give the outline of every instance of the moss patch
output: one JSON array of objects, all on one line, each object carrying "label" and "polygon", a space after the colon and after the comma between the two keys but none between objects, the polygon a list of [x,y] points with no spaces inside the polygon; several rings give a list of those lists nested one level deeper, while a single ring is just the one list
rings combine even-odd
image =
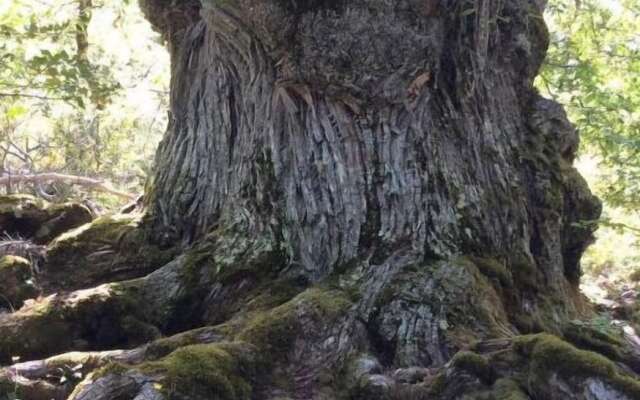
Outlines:
[{"label": "moss patch", "polygon": [[496,279],[503,287],[509,287],[513,285],[513,278],[510,272],[507,268],[505,264],[500,262],[495,259],[491,258],[473,257],[469,257],[470,261],[474,263],[477,266],[481,273],[491,279]]},{"label": "moss patch", "polygon": [[155,375],[160,374],[164,377],[162,381],[163,391],[171,398],[205,398],[213,400],[250,400],[253,392],[252,382],[256,378],[259,367],[259,363],[254,350],[249,344],[240,342],[224,342],[224,343],[192,345],[180,348],[159,361],[151,362],[143,364],[136,368],[148,375]]},{"label": "moss patch", "polygon": [[80,350],[135,346],[153,339],[159,336],[159,331],[143,319],[147,317],[139,304],[117,294],[113,285],[103,285],[98,287],[66,294],[54,295],[28,303],[21,309],[7,317],[0,326],[0,362],[5,362],[13,356],[22,356],[24,360],[42,358],[73,349]]},{"label": "moss patch", "polygon": [[47,243],[57,235],[91,221],[93,217],[90,211],[84,205],[76,203],[51,204],[41,199],[26,195],[11,195],[7,196],[0,196],[0,230],[12,235],[27,238],[39,244]]},{"label": "moss patch", "polygon": [[[258,381],[282,379],[281,372],[268,370],[278,363],[285,363],[296,337],[310,330],[321,329],[341,316],[351,304],[341,290],[314,288],[308,289],[282,304],[265,310],[274,301],[279,303],[282,299],[271,299],[271,295],[265,294],[268,299],[258,299],[235,318],[222,325],[198,329],[171,337],[157,340],[150,344],[145,355],[153,360],[129,369],[139,370],[146,375],[157,377],[169,398],[220,399],[249,399],[253,394],[253,388]],[[194,344],[202,340],[203,336],[213,340],[219,340],[226,336],[230,341],[207,344]]]},{"label": "moss patch", "polygon": [[152,359],[161,358],[182,347],[200,343],[203,336],[209,337],[211,342],[215,341],[222,338],[222,334],[219,327],[204,327],[185,332],[169,337],[158,339],[149,344],[145,353],[145,357]]},{"label": "moss patch", "polygon": [[489,399],[494,400],[529,400],[530,398],[523,390],[517,382],[511,379],[503,378],[496,381],[493,386],[490,394]]},{"label": "moss patch", "polygon": [[281,279],[262,286],[255,290],[259,294],[248,301],[245,306],[246,311],[261,311],[270,309],[282,305],[296,296],[305,288],[296,279]]},{"label": "moss patch", "polygon": [[515,350],[526,357],[530,357],[530,374],[545,382],[555,372],[566,379],[584,378],[593,377],[602,379],[632,398],[640,398],[640,382],[634,379],[620,374],[613,362],[599,354],[588,351],[580,350],[568,343],[555,336],[544,334],[525,336],[517,338],[514,343]]},{"label": "moss patch", "polygon": [[452,366],[458,369],[463,370],[481,379],[485,383],[491,383],[494,379],[494,374],[487,359],[477,353],[466,351],[461,351],[454,356],[451,361]]},{"label": "moss patch", "polygon": [[118,375],[123,374],[130,369],[126,366],[117,362],[110,362],[102,367],[95,370],[91,375],[91,379],[94,381],[103,377],[110,374]]},{"label": "moss patch", "polygon": [[318,321],[333,321],[351,305],[342,292],[335,290],[325,290],[313,288],[305,291],[289,301],[267,312],[258,313],[246,323],[237,336],[239,340],[254,344],[257,348],[275,358],[284,357],[289,350],[294,339],[302,328],[300,318],[303,313]]},{"label": "moss patch", "polygon": [[46,269],[52,289],[75,289],[94,286],[105,281],[125,280],[142,276],[160,267],[172,259],[175,254],[175,249],[161,249],[148,241],[147,234],[141,226],[141,216],[113,215],[99,218],[92,222],[61,235],[50,244],[47,253]]},{"label": "moss patch", "polygon": [[625,344],[621,338],[614,336],[614,334],[601,331],[585,324],[569,323],[563,330],[563,334],[566,339],[577,347],[599,353],[615,361],[624,361],[626,357],[624,349]]},{"label": "moss patch", "polygon": [[63,321],[63,316],[58,313],[53,312],[53,298],[49,297],[27,305],[12,315],[12,324],[3,324],[0,333],[0,364],[8,364],[12,356],[21,356],[23,360],[39,358],[48,355],[56,349],[66,349],[70,348],[74,337],[69,325]]},{"label": "moss patch", "polygon": [[524,257],[519,257],[510,263],[510,270],[513,276],[514,281],[517,286],[527,290],[538,291],[539,271],[535,264]]}]

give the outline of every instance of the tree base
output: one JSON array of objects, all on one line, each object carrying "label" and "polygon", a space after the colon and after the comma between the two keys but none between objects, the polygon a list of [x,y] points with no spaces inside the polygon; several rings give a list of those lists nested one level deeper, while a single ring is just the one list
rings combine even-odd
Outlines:
[{"label": "tree base", "polygon": [[[311,282],[287,269],[286,255],[268,236],[247,240],[239,228],[215,231],[200,243],[144,277],[51,295],[30,302],[17,312],[0,315],[0,359],[7,366],[0,371],[0,385],[6,397],[16,393],[24,400],[165,399],[456,399],[464,396],[475,399],[640,399],[640,356],[622,339],[570,322],[580,314],[560,315],[553,299],[543,299],[546,306],[525,317],[509,313],[515,297],[535,296],[499,261],[475,257],[458,257],[424,263],[416,262],[410,253],[399,253],[392,261],[373,269],[355,260],[320,282]],[[578,293],[573,303],[582,305],[585,317],[591,312]],[[105,228],[97,223],[84,228],[85,233]],[[18,356],[21,363],[9,365]]]}]

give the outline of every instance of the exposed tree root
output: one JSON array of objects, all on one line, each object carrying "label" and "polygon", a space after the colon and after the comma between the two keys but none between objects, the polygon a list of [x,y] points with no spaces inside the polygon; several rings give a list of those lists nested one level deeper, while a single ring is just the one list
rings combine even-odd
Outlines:
[{"label": "exposed tree root", "polygon": [[[173,71],[170,127],[159,149],[153,181],[144,200],[149,214],[105,217],[61,235],[48,244],[46,261],[38,277],[44,296],[0,317],[0,363],[46,359],[3,369],[4,390],[16,390],[27,400],[175,399],[184,400],[368,399],[483,400],[634,400],[640,398],[637,355],[620,336],[582,329],[576,320],[593,316],[578,289],[580,255],[592,239],[593,227],[575,223],[599,218],[600,204],[571,165],[579,139],[561,107],[540,97],[531,87],[549,37],[542,21],[543,1],[505,0],[462,1],[444,0],[425,6],[418,0],[306,1],[187,1],[143,0],[144,11],[170,43]],[[74,349],[85,352],[48,358]]]},{"label": "exposed tree root", "polygon": [[[1,350],[6,364],[16,354],[27,360],[84,347],[103,351],[74,352],[4,368],[0,374],[0,384],[18,391],[25,400],[71,399],[76,400],[129,398],[146,399],[276,399],[346,398],[391,399],[453,399],[466,394],[496,396],[504,393],[529,399],[635,399],[640,387],[634,372],[638,359],[622,340],[585,332],[578,338],[567,328],[567,337],[584,349],[595,350],[626,366],[622,369],[601,355],[576,348],[553,335],[520,336],[501,309],[500,281],[488,279],[475,264],[466,259],[416,267],[402,263],[413,259],[407,254],[395,258],[396,266],[381,266],[373,272],[352,264],[337,276],[310,287],[294,279],[272,280],[279,268],[264,263],[277,260],[266,242],[242,242],[232,235],[208,240],[144,278],[44,298],[0,319],[0,338]],[[196,318],[180,318],[185,303],[200,313],[200,323],[214,322],[218,325],[193,329],[161,339],[158,334],[185,329],[184,321]],[[476,315],[474,320],[457,319],[457,315]],[[94,323],[102,318],[106,323],[97,329]],[[474,341],[483,336],[503,339]],[[151,335],[140,335],[146,326]],[[132,328],[127,328],[127,321],[136,321]],[[126,350],[109,350],[124,346]]]}]

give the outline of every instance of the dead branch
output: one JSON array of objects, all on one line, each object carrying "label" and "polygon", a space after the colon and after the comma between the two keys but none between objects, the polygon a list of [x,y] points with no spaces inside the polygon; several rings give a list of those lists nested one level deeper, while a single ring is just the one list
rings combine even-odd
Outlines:
[{"label": "dead branch", "polygon": [[49,182],[63,182],[88,187],[94,190],[105,192],[130,200],[135,200],[137,195],[115,189],[107,182],[100,180],[86,177],[56,173],[40,173],[38,174],[8,175],[0,176],[0,185],[6,185],[10,183],[30,183],[39,184]]}]

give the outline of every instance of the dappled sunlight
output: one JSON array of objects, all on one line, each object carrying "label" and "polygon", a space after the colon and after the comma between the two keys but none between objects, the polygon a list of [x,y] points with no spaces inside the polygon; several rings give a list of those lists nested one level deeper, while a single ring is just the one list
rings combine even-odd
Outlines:
[{"label": "dappled sunlight", "polygon": [[[588,292],[606,292],[604,288],[594,289],[604,281],[614,286],[624,285],[631,287],[639,283],[628,280],[636,271],[640,271],[640,257],[638,245],[639,233],[636,229],[640,227],[640,214],[636,211],[619,207],[613,207],[605,202],[601,225],[595,234],[597,240],[588,249],[582,261],[582,266],[585,273],[583,280],[583,285]],[[584,155],[577,161],[576,166],[594,191],[599,194],[606,190],[606,169],[595,156]]]},{"label": "dappled sunlight", "polygon": [[[89,67],[73,66],[76,38],[72,21],[78,12],[75,3],[58,0],[44,0],[36,6],[27,1],[3,2],[0,24],[15,33],[15,39],[4,41],[2,50],[12,53],[7,69],[0,71],[0,91],[6,94],[0,97],[0,115],[4,115],[0,131],[0,138],[3,174],[59,172],[102,180],[121,191],[140,193],[150,170],[155,149],[163,134],[167,124],[169,72],[169,56],[159,36],[144,18],[136,2],[105,4],[93,8],[87,30]],[[51,182],[36,188],[28,184],[1,188],[5,191],[35,191],[47,193],[61,199],[72,197],[92,198],[109,207],[119,207],[123,201],[109,194],[76,186],[69,182]],[[26,26],[31,14],[35,15],[34,22]],[[45,68],[46,74],[38,73],[38,68]],[[15,97],[5,95],[16,92]]]}]

